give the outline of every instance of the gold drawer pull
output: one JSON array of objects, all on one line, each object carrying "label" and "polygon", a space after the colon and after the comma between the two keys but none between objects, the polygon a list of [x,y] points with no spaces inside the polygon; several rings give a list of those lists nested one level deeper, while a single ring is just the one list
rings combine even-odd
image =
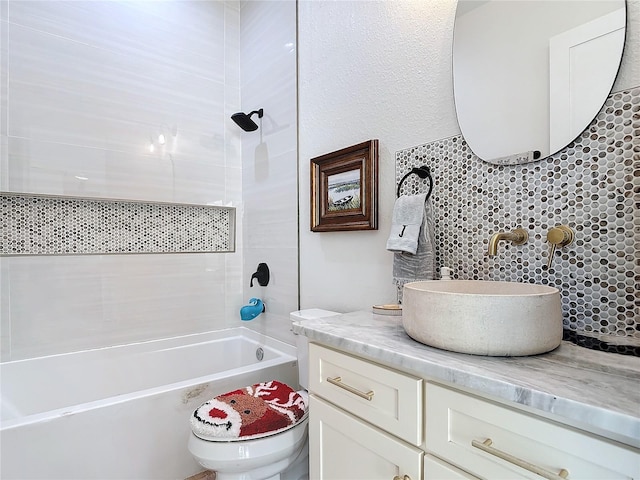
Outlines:
[{"label": "gold drawer pull", "polygon": [[370,391],[366,393],[356,389],[355,388],[343,383],[340,376],[333,378],[327,377],[326,381],[350,392],[356,395],[369,401],[371,401],[374,395],[374,391]]},{"label": "gold drawer pull", "polygon": [[472,440],[472,446],[477,448],[502,459],[508,462],[525,469],[542,477],[551,480],[560,480],[567,479],[569,472],[562,468],[558,474],[553,473],[538,466],[520,459],[512,455],[492,447],[492,440],[488,438],[483,443],[476,440]]}]

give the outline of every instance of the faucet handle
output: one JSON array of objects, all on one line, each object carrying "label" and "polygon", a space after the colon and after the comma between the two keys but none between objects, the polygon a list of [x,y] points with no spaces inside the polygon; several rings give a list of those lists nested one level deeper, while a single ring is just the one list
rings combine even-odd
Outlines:
[{"label": "faucet handle", "polygon": [[268,265],[265,263],[259,263],[257,270],[251,277],[250,283],[250,287],[253,287],[253,281],[255,278],[260,286],[267,286],[269,282],[270,278],[270,273]]},{"label": "faucet handle", "polygon": [[573,230],[569,226],[561,225],[560,226],[554,227],[549,230],[547,234],[547,242],[549,243],[550,249],[547,266],[549,270],[551,267],[556,248],[563,247],[572,243],[575,237]]}]

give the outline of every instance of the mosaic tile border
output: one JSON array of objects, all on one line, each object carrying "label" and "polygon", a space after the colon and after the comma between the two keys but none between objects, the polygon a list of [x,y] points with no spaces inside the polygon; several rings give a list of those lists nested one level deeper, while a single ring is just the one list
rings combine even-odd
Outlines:
[{"label": "mosaic tile border", "polygon": [[[640,346],[640,302],[637,289],[640,282],[640,87],[610,95],[601,112],[587,129],[565,149],[544,160],[524,165],[502,166],[485,163],[475,156],[462,137],[456,136],[396,152],[396,184],[410,168],[426,164],[431,168],[435,182],[433,201],[435,214],[436,268],[447,266],[453,268],[456,278],[467,279],[516,281],[547,284],[559,288],[562,298],[564,328],[610,344],[623,343],[631,348]],[[551,269],[547,269],[548,249],[546,234],[550,227],[568,223],[576,232],[576,242],[556,252]],[[529,231],[530,241],[522,246],[501,243],[497,257],[486,256],[489,237],[495,232],[509,230],[522,227]],[[412,175],[404,183],[403,194],[413,194],[425,191],[426,182]]]},{"label": "mosaic tile border", "polygon": [[4,193],[0,197],[0,255],[37,255],[177,253],[233,252],[235,248],[235,209],[230,207],[154,203],[114,200],[41,196]]}]

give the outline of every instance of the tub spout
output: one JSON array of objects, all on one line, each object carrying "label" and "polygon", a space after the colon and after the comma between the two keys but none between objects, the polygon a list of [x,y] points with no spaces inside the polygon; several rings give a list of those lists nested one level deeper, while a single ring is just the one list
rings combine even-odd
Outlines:
[{"label": "tub spout", "polygon": [[490,241],[489,239],[488,254],[490,256],[495,256],[497,253],[498,244],[501,240],[505,240],[510,241],[515,245],[521,245],[527,242],[528,238],[528,233],[523,229],[516,229],[510,232],[499,232],[491,236]]}]

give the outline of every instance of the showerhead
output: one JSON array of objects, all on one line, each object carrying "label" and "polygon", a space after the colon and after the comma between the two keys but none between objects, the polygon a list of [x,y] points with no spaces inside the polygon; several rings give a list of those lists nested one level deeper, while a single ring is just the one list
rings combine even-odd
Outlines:
[{"label": "showerhead", "polygon": [[258,130],[258,126],[250,117],[255,114],[258,114],[258,118],[263,118],[263,109],[259,109],[246,114],[242,112],[234,113],[231,117],[232,120],[246,132]]}]

